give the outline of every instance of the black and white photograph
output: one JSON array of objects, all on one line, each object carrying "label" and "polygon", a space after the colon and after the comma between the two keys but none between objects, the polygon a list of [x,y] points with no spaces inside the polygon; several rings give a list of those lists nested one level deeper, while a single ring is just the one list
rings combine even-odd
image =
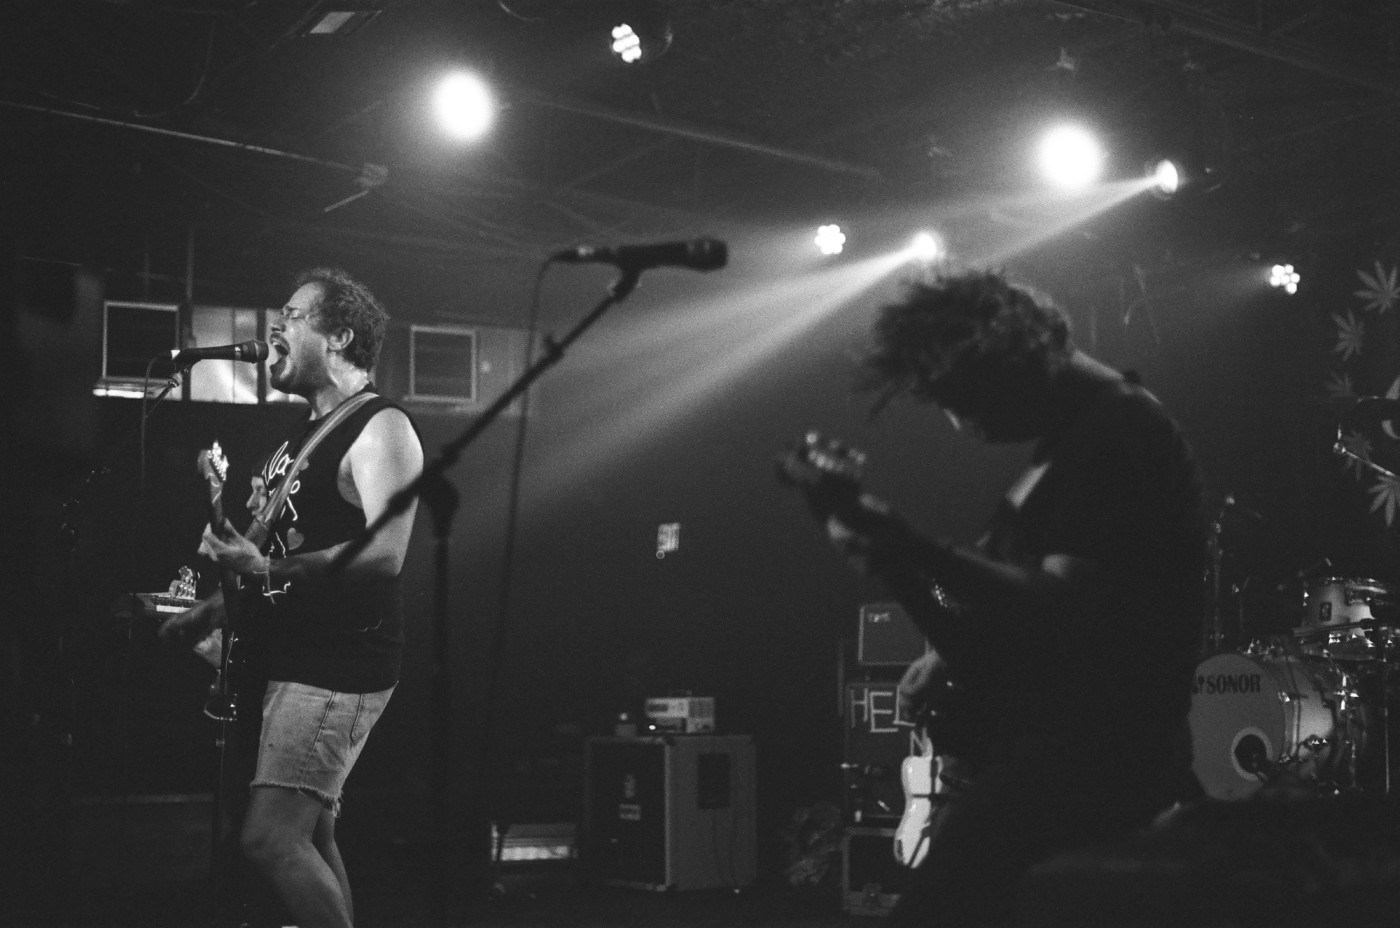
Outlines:
[{"label": "black and white photograph", "polygon": [[25,928],[1371,928],[1400,919],[1400,8],[1389,0],[5,0],[0,18],[0,925]]}]

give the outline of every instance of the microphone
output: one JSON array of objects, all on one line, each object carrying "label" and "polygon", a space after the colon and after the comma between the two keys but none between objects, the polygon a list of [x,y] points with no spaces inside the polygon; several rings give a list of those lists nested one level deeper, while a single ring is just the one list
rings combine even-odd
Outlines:
[{"label": "microphone", "polygon": [[639,271],[661,266],[683,267],[699,271],[707,271],[723,267],[727,262],[727,246],[723,241],[706,237],[685,241],[627,246],[579,246],[558,252],[551,256],[551,260],[569,263],[611,263],[626,271]]},{"label": "microphone", "polygon": [[187,368],[201,360],[228,360],[255,363],[263,361],[268,357],[269,349],[267,342],[259,340],[249,340],[238,344],[203,348],[196,348],[180,350],[176,349],[171,350],[171,358],[175,367],[179,369]]}]

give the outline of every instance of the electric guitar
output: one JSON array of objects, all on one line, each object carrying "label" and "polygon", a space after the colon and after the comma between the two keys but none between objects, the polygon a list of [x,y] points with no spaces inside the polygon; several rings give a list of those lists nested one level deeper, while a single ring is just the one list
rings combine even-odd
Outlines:
[{"label": "electric guitar", "polygon": [[[217,721],[235,721],[237,716],[238,678],[244,662],[240,652],[247,649],[247,641],[239,648],[239,636],[244,631],[247,614],[241,578],[233,571],[220,569],[220,588],[223,594],[226,618],[223,634],[223,645],[218,674],[204,713]],[[224,531],[225,514],[222,499],[229,463],[217,441],[208,449],[199,453],[197,461],[198,471],[207,484],[209,523],[216,533]],[[255,518],[244,536],[265,553],[270,539],[270,533],[265,524]]]},{"label": "electric guitar", "polygon": [[[779,480],[802,491],[815,515],[823,521],[833,515],[862,534],[875,539],[876,546],[895,547],[915,556],[927,542],[896,518],[882,503],[863,495],[861,486],[867,455],[853,447],[811,431],[778,463]],[[957,713],[949,698],[957,690],[951,681],[944,681],[939,704],[929,706],[928,719],[917,727],[913,741],[915,750],[901,762],[901,782],[906,803],[893,842],[894,859],[907,868],[917,867],[928,854],[935,808],[956,778],[958,761],[940,754],[934,745],[932,728]],[[943,612],[956,613],[959,606],[935,583],[929,583],[929,603]]]}]

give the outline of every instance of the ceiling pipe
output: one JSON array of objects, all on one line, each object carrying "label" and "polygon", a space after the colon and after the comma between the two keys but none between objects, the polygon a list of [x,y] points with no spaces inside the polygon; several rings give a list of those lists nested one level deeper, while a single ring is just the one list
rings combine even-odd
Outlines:
[{"label": "ceiling pipe", "polygon": [[1283,63],[1337,80],[1400,98],[1400,84],[1381,73],[1352,62],[1343,61],[1302,45],[1271,38],[1255,29],[1240,23],[1213,17],[1185,4],[1171,0],[1052,0],[1059,5],[1118,18],[1164,32],[1184,35]]},{"label": "ceiling pipe", "polygon": [[512,96],[536,105],[649,131],[808,165],[838,173],[850,174],[874,181],[883,180],[881,172],[871,167],[765,143],[739,135],[676,120],[615,110],[521,89],[511,90]]},{"label": "ceiling pipe", "polygon": [[362,167],[342,163],[244,142],[147,125],[127,120],[84,114],[52,107],[0,100],[2,106],[76,120],[138,131],[182,140],[224,147],[304,163],[357,175],[361,173]]}]

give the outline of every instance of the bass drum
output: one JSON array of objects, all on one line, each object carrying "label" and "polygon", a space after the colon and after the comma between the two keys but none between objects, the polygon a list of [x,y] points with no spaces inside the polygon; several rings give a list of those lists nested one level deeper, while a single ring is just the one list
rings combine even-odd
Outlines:
[{"label": "bass drum", "polygon": [[1246,799],[1270,782],[1289,777],[1297,786],[1314,787],[1335,784],[1338,776],[1349,772],[1359,740],[1359,715],[1353,708],[1346,676],[1332,662],[1280,654],[1256,656],[1226,652],[1209,657],[1197,665],[1190,714],[1194,753],[1193,769],[1209,797],[1228,800]]}]

